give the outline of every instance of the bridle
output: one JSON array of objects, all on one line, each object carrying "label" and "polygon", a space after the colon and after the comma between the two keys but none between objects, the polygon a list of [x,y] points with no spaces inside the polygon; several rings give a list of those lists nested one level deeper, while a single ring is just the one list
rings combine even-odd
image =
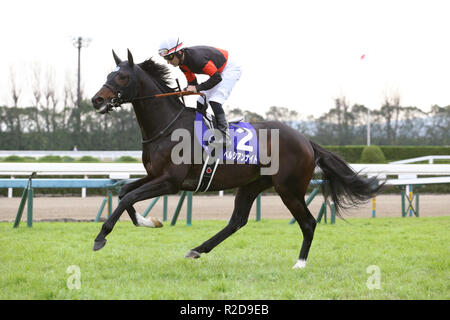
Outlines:
[{"label": "bridle", "polygon": [[106,83],[101,87],[105,87],[111,91],[114,95],[114,97],[101,108],[101,109],[97,112],[103,114],[108,113],[111,111],[113,111],[118,108],[124,103],[127,103],[121,97],[121,92],[112,86],[107,83]]},{"label": "bridle", "polygon": [[[145,96],[127,99],[123,99],[121,91],[106,82],[103,86],[112,91],[115,96],[97,112],[104,114],[114,110],[120,107],[125,103],[131,103],[137,101],[149,99],[162,98],[168,97],[175,96],[181,97],[191,95],[198,95],[202,96],[206,105],[206,95],[200,92],[182,91],[178,91],[166,93]],[[163,129],[150,139],[142,140],[142,144],[150,143],[154,141],[163,135],[175,122],[181,115],[185,109],[185,106],[183,102],[183,106],[171,122]]]},{"label": "bridle", "polygon": [[110,85],[105,83],[103,86],[107,88],[112,91],[115,95],[115,97],[111,98],[110,102],[106,103],[98,112],[103,114],[104,113],[108,113],[122,106],[122,104],[135,102],[140,100],[160,98],[175,96],[181,97],[191,95],[199,95],[203,97],[206,105],[206,96],[202,92],[180,91],[158,94],[145,96],[127,99],[122,99],[120,90],[118,90]]}]

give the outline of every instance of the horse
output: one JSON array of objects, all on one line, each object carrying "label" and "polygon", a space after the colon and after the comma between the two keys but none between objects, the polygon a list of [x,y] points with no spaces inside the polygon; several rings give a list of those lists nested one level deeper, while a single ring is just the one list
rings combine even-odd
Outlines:
[{"label": "horse", "polygon": [[[226,226],[211,238],[186,253],[185,258],[196,259],[209,252],[239,229],[246,225],[253,202],[261,192],[273,187],[297,222],[303,235],[299,256],[293,268],[305,268],[316,226],[316,221],[305,203],[305,195],[316,167],[320,168],[323,180],[322,191],[325,197],[330,197],[336,208],[336,215],[342,218],[341,212],[366,202],[379,192],[382,185],[377,177],[366,178],[353,170],[345,160],[308,139],[298,131],[281,122],[275,121],[261,121],[251,123],[258,133],[258,138],[270,140],[267,144],[267,154],[277,151],[279,155],[278,170],[271,174],[261,174],[265,164],[241,164],[219,163],[209,190],[216,191],[237,188],[232,215]],[[201,163],[174,163],[171,158],[171,151],[178,142],[171,138],[171,133],[178,129],[185,129],[190,133],[193,144],[197,143],[194,137],[194,120],[196,116],[196,109],[187,107],[177,96],[155,99],[155,95],[176,92],[171,86],[170,72],[167,66],[156,62],[150,58],[141,63],[135,63],[132,54],[128,48],[128,60],[123,61],[112,51],[116,66],[114,70],[107,75],[107,81],[91,99],[93,106],[99,114],[104,114],[126,103],[131,103],[142,135],[142,162],[148,175],[123,186],[119,193],[120,202],[117,207],[104,223],[94,242],[93,251],[102,249],[106,243],[106,237],[126,209],[135,226],[162,227],[161,221],[154,218],[144,218],[132,207],[136,202],[181,191],[195,191],[203,167]],[[277,149],[271,139],[274,132],[278,133]],[[266,128],[265,138],[260,132]]]}]

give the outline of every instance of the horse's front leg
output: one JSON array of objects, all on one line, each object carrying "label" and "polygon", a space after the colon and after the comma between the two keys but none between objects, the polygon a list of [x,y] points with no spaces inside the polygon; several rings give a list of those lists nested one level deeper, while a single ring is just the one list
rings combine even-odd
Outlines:
[{"label": "horse's front leg", "polygon": [[[118,197],[121,202],[122,199],[126,194],[148,182],[152,179],[150,176],[146,176],[142,178],[132,182],[126,184],[121,187]],[[138,216],[134,207],[130,205],[130,207],[126,209],[134,225],[137,226],[141,225],[139,221],[138,220],[139,216]]]},{"label": "horse's front leg", "polygon": [[101,230],[95,240],[93,249],[94,251],[102,249],[106,243],[105,237],[111,232],[115,224],[126,209],[132,207],[136,202],[159,196],[169,194],[175,193],[179,190],[174,184],[165,177],[161,177],[150,181],[131,191],[126,194],[119,203],[117,207],[111,215],[103,224]]}]

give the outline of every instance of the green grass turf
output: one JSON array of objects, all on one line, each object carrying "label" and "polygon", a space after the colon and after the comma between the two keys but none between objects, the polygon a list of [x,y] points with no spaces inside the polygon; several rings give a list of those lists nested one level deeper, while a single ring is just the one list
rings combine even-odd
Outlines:
[{"label": "green grass turf", "polygon": [[[118,222],[105,247],[99,252],[92,252],[93,241],[101,227],[100,223],[35,222],[32,228],[27,228],[25,222],[17,229],[12,229],[12,223],[0,223],[0,299],[271,299],[450,299],[450,216],[432,218],[383,218],[338,220],[335,225],[318,224],[306,269],[291,269],[298,257],[302,238],[298,225],[289,225],[287,220],[272,220],[252,221],[209,253],[196,260],[185,259],[184,254],[218,232],[228,222],[224,221],[194,221],[193,226],[187,227],[182,220],[173,228],[168,223],[161,229],[136,228],[129,222]],[[380,269],[380,289],[368,289],[367,282],[373,274],[367,272],[367,268],[373,265]],[[80,289],[69,289],[68,284],[74,283],[74,273],[66,272],[72,264],[80,268]]]}]

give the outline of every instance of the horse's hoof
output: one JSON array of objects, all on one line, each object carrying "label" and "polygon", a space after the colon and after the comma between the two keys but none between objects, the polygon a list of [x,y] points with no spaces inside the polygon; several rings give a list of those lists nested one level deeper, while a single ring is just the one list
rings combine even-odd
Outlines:
[{"label": "horse's hoof", "polygon": [[97,251],[101,249],[105,246],[107,240],[105,239],[98,241],[96,240],[94,243],[93,251]]},{"label": "horse's hoof", "polygon": [[194,250],[190,250],[185,256],[185,258],[197,259],[200,258],[201,254],[198,252]]},{"label": "horse's hoof", "polygon": [[151,217],[150,219],[151,219],[154,224],[154,227],[157,228],[163,227],[163,224],[160,219]]}]

